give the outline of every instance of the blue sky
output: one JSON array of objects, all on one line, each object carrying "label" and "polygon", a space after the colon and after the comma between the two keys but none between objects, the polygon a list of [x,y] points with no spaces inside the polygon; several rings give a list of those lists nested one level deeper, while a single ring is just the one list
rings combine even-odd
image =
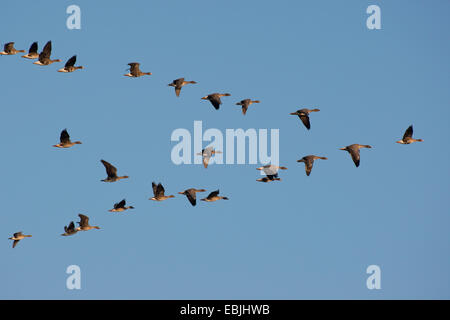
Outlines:
[{"label": "blue sky", "polygon": [[[85,69],[68,75],[56,72],[64,63],[41,67],[17,56],[0,56],[2,176],[0,183],[2,203],[0,282],[0,299],[446,299],[450,298],[449,171],[450,152],[447,147],[450,92],[449,1],[360,1],[166,1],[111,1],[3,2],[0,6],[1,43],[16,41],[16,48],[27,50],[33,41],[39,41],[39,51],[49,39],[53,44],[52,57],[65,61],[75,53]],[[194,120],[202,120],[204,129],[280,129],[280,163],[289,169],[280,173],[281,182],[258,183],[257,165],[174,165],[171,160],[171,133],[178,128],[193,129]],[[191,205],[178,192],[190,187],[219,190],[231,200]],[[99,229],[62,238],[63,226],[78,219],[78,213],[85,213]],[[100,158],[110,162],[131,178],[111,184],[99,182],[106,177]],[[361,150],[361,166],[356,169],[347,153],[337,149],[353,143],[370,144],[374,148]],[[81,7],[81,30],[66,29],[66,8],[73,3]],[[81,290],[66,289],[66,267],[74,264],[81,267]],[[381,290],[366,289],[366,267],[377,264],[381,269]],[[374,3],[380,6],[382,30],[368,30],[366,8]],[[303,107],[318,107],[321,111],[311,115],[312,128],[308,132],[299,119],[288,114]],[[68,149],[52,148],[63,128],[84,144]],[[328,161],[317,161],[309,178],[296,160],[310,153],[328,157]],[[167,193],[177,197],[161,203],[150,201],[152,181],[163,183]],[[123,77],[128,62],[140,61],[142,70],[152,72],[153,76],[134,79]],[[230,92],[219,111],[200,98],[212,92]],[[426,141],[406,146],[395,143],[412,123],[417,137]],[[180,77],[199,82],[184,88],[179,99],[167,84]],[[114,215],[106,211],[123,198],[137,209]],[[9,237],[18,230],[34,236],[12,249]],[[244,98],[260,99],[243,116],[235,103]]]}]

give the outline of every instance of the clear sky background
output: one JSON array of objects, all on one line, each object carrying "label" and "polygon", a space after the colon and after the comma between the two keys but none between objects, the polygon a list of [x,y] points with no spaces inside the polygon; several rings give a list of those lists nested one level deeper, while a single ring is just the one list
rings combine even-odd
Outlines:
[{"label": "clear sky background", "polygon": [[[53,57],[64,61],[43,68],[17,56],[0,56],[1,119],[0,134],[1,155],[0,294],[1,299],[450,299],[449,172],[450,62],[450,2],[445,0],[425,1],[332,0],[312,1],[170,1],[3,1],[0,5],[1,43],[16,41],[16,48],[27,50],[33,41],[39,41],[39,52],[48,40],[53,40]],[[194,120],[203,120],[203,129],[280,129],[280,163],[289,169],[280,173],[281,182],[259,183],[257,165],[174,165],[171,160],[171,132],[179,127],[192,131]],[[185,197],[176,193],[190,187],[218,190],[231,200],[190,205]],[[64,225],[78,220],[78,213],[85,213],[99,229],[61,238]],[[100,159],[107,160],[131,178],[110,184],[99,181],[107,176]],[[66,29],[66,8],[73,3],[81,7],[81,30]],[[382,30],[368,30],[366,8],[373,3],[381,7]],[[66,289],[66,268],[73,264],[81,267],[81,290]],[[381,269],[381,290],[366,289],[366,267],[377,264]],[[337,149],[355,143],[373,145],[373,149],[361,149],[361,165],[356,169],[348,153]],[[311,115],[312,130],[307,131],[298,118],[288,114],[303,107],[318,107],[321,111]],[[53,148],[63,128],[84,144],[68,149]],[[148,200],[152,195],[151,181],[162,182],[167,193],[177,197],[160,203]],[[122,76],[129,62],[140,61],[142,70],[153,72],[152,76],[133,79]],[[219,111],[200,98],[212,92],[230,92]],[[310,177],[305,176],[304,165],[295,161],[310,153],[330,158],[316,161]],[[75,53],[84,69],[68,75],[56,72]],[[184,87],[178,99],[167,84],[180,76],[199,83]],[[412,123],[415,136],[426,141],[404,146],[395,143]],[[106,211],[123,198],[137,209],[116,214]],[[252,105],[244,117],[235,103],[244,98],[260,99],[262,103]],[[9,237],[18,230],[34,236],[12,249]]]}]

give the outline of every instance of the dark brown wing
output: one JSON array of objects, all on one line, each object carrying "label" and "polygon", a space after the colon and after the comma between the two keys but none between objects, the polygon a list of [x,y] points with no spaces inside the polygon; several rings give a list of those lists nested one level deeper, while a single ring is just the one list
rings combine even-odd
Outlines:
[{"label": "dark brown wing", "polygon": [[189,201],[192,205],[193,206],[197,205],[196,204],[196,192],[194,190],[190,189],[185,193]]},{"label": "dark brown wing", "polygon": [[355,163],[356,167],[359,167],[360,161],[360,152],[358,148],[350,148],[349,151],[350,154],[354,163]]},{"label": "dark brown wing", "polygon": [[14,238],[16,238],[22,235],[22,232],[17,232],[13,234]]},{"label": "dark brown wing", "polygon": [[307,176],[309,176],[312,170],[313,166],[314,160],[313,160],[309,158],[305,158],[305,169]]},{"label": "dark brown wing", "polygon": [[51,41],[48,41],[44,47],[42,51],[39,55],[39,60],[41,61],[43,59],[49,59],[51,55],[52,48],[52,44]]},{"label": "dark brown wing", "polygon": [[115,203],[114,205],[114,209],[124,208],[126,203],[126,200],[124,199],[118,203]]},{"label": "dark brown wing", "polygon": [[80,225],[80,227],[84,227],[89,226],[89,219],[86,215],[80,214],[77,215],[80,217],[80,222],[77,223]]},{"label": "dark brown wing", "polygon": [[206,198],[210,199],[216,196],[218,196],[219,192],[219,190],[217,190],[212,192],[208,195],[208,197]]},{"label": "dark brown wing", "polygon": [[12,51],[14,48],[14,42],[8,42],[10,43],[6,43],[4,46],[4,52],[8,53]]},{"label": "dark brown wing", "polygon": [[62,130],[62,131],[60,135],[60,142],[63,143],[71,143],[70,137],[67,131],[67,129],[66,129]]},{"label": "dark brown wing", "polygon": [[175,92],[177,97],[179,97],[181,90],[182,87],[177,85],[175,87]]},{"label": "dark brown wing", "polygon": [[128,64],[130,67],[130,73],[134,76],[135,76],[139,75],[140,71],[139,67],[140,65],[140,63],[134,62]]},{"label": "dark brown wing", "polygon": [[117,171],[116,167],[115,167],[106,161],[102,160],[101,161],[104,166],[105,166],[108,177],[113,178],[117,176]]},{"label": "dark brown wing", "polygon": [[221,100],[219,96],[215,94],[211,95],[210,95],[208,99],[217,111],[219,109],[221,104]]},{"label": "dark brown wing", "polygon": [[156,198],[164,196],[165,191],[164,188],[160,182],[156,187],[156,192],[155,196]]},{"label": "dark brown wing", "polygon": [[73,67],[75,65],[76,61],[76,55],[72,56],[67,62],[66,61],[65,68],[69,67]]},{"label": "dark brown wing", "polygon": [[403,139],[404,140],[408,138],[412,138],[413,134],[413,126],[411,126],[413,125],[409,126],[406,130],[404,134]]},{"label": "dark brown wing", "polygon": [[310,128],[310,122],[308,114],[304,113],[302,113],[298,115],[301,120],[305,126],[309,131]]},{"label": "dark brown wing", "polygon": [[16,248],[14,247],[18,244],[19,240],[14,240],[13,242],[13,246],[11,247]]},{"label": "dark brown wing", "polygon": [[33,42],[29,49],[29,53],[37,53],[38,49],[38,42]]}]

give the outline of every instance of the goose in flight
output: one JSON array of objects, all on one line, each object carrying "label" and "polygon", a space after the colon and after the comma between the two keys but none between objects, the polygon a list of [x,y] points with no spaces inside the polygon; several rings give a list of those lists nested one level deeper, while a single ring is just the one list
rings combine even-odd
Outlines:
[{"label": "goose in flight", "polygon": [[85,67],[81,66],[75,66],[76,60],[76,55],[74,55],[67,61],[64,67],[58,70],[58,72],[62,72],[67,73],[72,72],[79,69],[83,69]]},{"label": "goose in flight", "polygon": [[360,161],[360,149],[363,148],[373,148],[369,145],[363,145],[357,144],[353,144],[343,148],[340,148],[340,150],[348,151],[349,152],[356,167],[359,167]]},{"label": "goose in flight", "polygon": [[0,52],[0,55],[14,55],[20,52],[25,52],[25,50],[18,50],[14,48],[14,43],[16,42],[9,42],[4,45],[4,51]]},{"label": "goose in flight", "polygon": [[85,216],[87,215],[79,214],[80,220],[78,223],[79,225],[80,226],[76,228],[76,231],[87,231],[93,229],[99,229],[101,228],[97,226],[93,226],[89,225],[89,217]]},{"label": "goose in flight", "polygon": [[173,80],[173,82],[167,85],[170,86],[171,86],[175,88],[175,93],[177,97],[179,97],[182,87],[188,84],[195,84],[198,82],[194,81],[185,81],[184,78],[178,78],[180,79]]},{"label": "goose in flight", "polygon": [[309,109],[305,108],[303,109],[298,110],[295,112],[289,114],[292,115],[297,115],[303,123],[308,130],[309,130],[311,126],[310,123],[309,114],[312,112],[317,112],[321,110],[319,109]]},{"label": "goose in flight", "polygon": [[287,170],[287,167],[270,164],[257,168],[257,170],[263,170],[266,176],[262,178],[257,179],[256,181],[262,182],[281,181],[281,178],[278,177],[278,172],[280,169],[283,170]]},{"label": "goose in flight", "polygon": [[117,176],[117,168],[112,165],[106,161],[105,160],[101,160],[102,163],[105,167],[107,175],[107,178],[100,181],[107,182],[114,182],[123,179],[129,178],[129,176]]},{"label": "goose in flight", "polygon": [[52,45],[51,41],[48,41],[44,47],[41,53],[39,54],[38,61],[34,62],[33,64],[45,66],[49,65],[55,62],[61,62],[61,60],[60,59],[56,59],[54,60],[50,59],[52,49]]},{"label": "goose in flight", "polygon": [[215,150],[214,148],[210,146],[211,147],[204,148],[201,153],[197,153],[197,155],[201,155],[202,157],[202,161],[205,169],[206,168],[207,168],[211,157],[215,154],[220,154],[223,152]]},{"label": "goose in flight", "polygon": [[15,248],[19,241],[27,237],[32,237],[32,235],[25,235],[21,232],[17,232],[12,235],[14,236],[7,239],[13,240],[13,244],[12,247]]},{"label": "goose in flight", "polygon": [[201,199],[201,201],[210,202],[212,202],[223,199],[224,200],[229,200],[228,197],[218,196],[219,192],[219,190],[217,190],[212,192],[205,198]]},{"label": "goose in flight", "polygon": [[109,210],[109,212],[121,212],[130,209],[134,209],[134,207],[132,206],[124,206],[126,205],[126,201],[124,198],[123,200],[117,203],[115,203],[113,209]]},{"label": "goose in flight", "polygon": [[76,234],[78,231],[76,227],[75,229],[75,225],[73,221],[67,226],[64,226],[64,231],[66,232],[60,235],[65,236],[70,236]]},{"label": "goose in flight", "polygon": [[194,206],[196,205],[196,193],[199,192],[204,192],[207,190],[203,189],[199,189],[191,188],[179,193],[179,194],[185,194],[187,198],[193,207]]},{"label": "goose in flight", "polygon": [[169,195],[167,196],[164,194],[165,192],[164,188],[160,182],[157,186],[155,182],[152,182],[152,187],[154,195],[153,197],[149,198],[149,200],[160,201],[162,201],[170,198],[174,198],[176,196],[172,195]]},{"label": "goose in flight", "polygon": [[309,156],[305,156],[301,159],[296,161],[298,162],[302,162],[306,165],[305,166],[306,175],[309,176],[313,167],[314,160],[319,159],[327,160],[327,158],[313,155],[307,155]]},{"label": "goose in flight", "polygon": [[152,75],[152,73],[150,72],[142,72],[139,67],[140,65],[140,63],[134,62],[130,62],[132,63],[128,63],[130,72],[126,74],[124,74],[124,76],[133,77],[135,78],[138,77],[145,75]]},{"label": "goose in flight", "polygon": [[411,124],[406,130],[402,139],[396,142],[400,144],[410,144],[414,142],[423,142],[423,139],[416,139],[412,138],[413,134],[413,127]]},{"label": "goose in flight", "polygon": [[39,57],[38,48],[38,42],[33,42],[31,45],[27,54],[22,56],[22,58],[33,59],[37,59]]},{"label": "goose in flight", "polygon": [[235,104],[241,106],[242,106],[242,111],[243,115],[245,115],[249,106],[254,103],[260,103],[260,101],[258,100],[245,99]]},{"label": "goose in flight", "polygon": [[228,93],[220,94],[222,93],[213,93],[211,94],[210,94],[201,98],[203,100],[209,100],[216,110],[217,110],[221,107],[220,106],[222,103],[220,98],[226,96],[230,96],[230,94]]},{"label": "goose in flight", "polygon": [[71,142],[70,137],[67,131],[67,129],[63,129],[60,135],[60,143],[55,145],[53,145],[53,147],[64,148],[68,148],[73,146],[76,144],[82,144],[82,142],[80,141]]}]

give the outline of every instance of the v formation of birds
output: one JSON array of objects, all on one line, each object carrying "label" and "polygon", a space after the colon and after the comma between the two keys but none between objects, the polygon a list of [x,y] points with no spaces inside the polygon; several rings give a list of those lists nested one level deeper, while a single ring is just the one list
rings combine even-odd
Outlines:
[{"label": "v formation of birds", "polygon": [[[52,42],[48,41],[40,53],[38,53],[38,42],[33,42],[30,47],[28,53],[21,57],[28,59],[37,59],[33,64],[45,66],[62,61],[58,59],[51,60]],[[72,220],[68,226],[64,226],[64,232],[61,236],[71,236],[80,231],[85,231],[101,228],[89,225],[89,217],[83,214],[79,214],[78,228]],[[286,170],[286,167],[269,164],[256,169],[264,171],[265,177],[257,179],[258,182],[264,182],[281,181],[278,175],[279,170]],[[349,153],[356,167],[360,166],[360,148],[373,148],[369,145],[357,144],[352,144],[339,149]],[[105,168],[107,176],[102,182],[116,182],[130,177],[117,175],[117,168],[110,163],[102,159],[101,162]],[[298,116],[304,126],[307,130],[311,130],[310,113],[321,111],[317,108],[311,109],[303,108],[289,114]],[[155,201],[163,201],[175,197],[174,195],[166,195],[162,184],[153,182],[152,187],[154,196],[148,199]],[[81,141],[71,141],[68,131],[64,129],[60,134],[60,142],[52,147],[63,148],[69,148],[82,143]],[[219,110],[222,103],[221,98],[231,96],[229,93],[212,93],[200,98],[204,100],[208,100],[216,110]],[[327,160],[325,156],[308,155],[296,161],[304,163],[306,175],[310,175],[313,167],[314,161],[318,159]],[[151,76],[152,72],[143,72],[140,68],[140,62],[129,62],[129,73],[123,75],[134,78],[146,75]],[[167,85],[175,88],[175,96],[179,97],[183,86],[190,84],[198,84],[194,81],[177,78]],[[75,66],[77,57],[75,55],[68,59],[63,68],[56,70],[60,72],[69,73],[85,68],[81,66]],[[414,142],[420,142],[424,140],[413,138],[413,127],[411,124],[406,130],[402,138],[396,142],[400,144],[410,144]],[[189,188],[177,194],[185,195],[191,205],[196,207],[196,194],[207,190],[203,189]],[[199,153],[202,157],[204,167],[207,168],[210,158],[221,151],[208,146]],[[14,46],[15,42],[9,42],[4,45],[4,49],[0,55],[15,55],[19,53],[25,53],[25,50],[17,50]],[[201,199],[201,201],[212,202],[219,200],[229,200],[224,196],[219,196],[219,189],[209,193],[207,197]],[[247,98],[235,103],[241,107],[244,116],[252,103],[260,103],[260,101]],[[126,206],[126,200],[115,203],[110,212],[121,212],[135,208],[132,206]],[[14,241],[12,246],[14,249],[19,241],[32,235],[26,235],[21,232],[16,232],[9,239]]]}]

